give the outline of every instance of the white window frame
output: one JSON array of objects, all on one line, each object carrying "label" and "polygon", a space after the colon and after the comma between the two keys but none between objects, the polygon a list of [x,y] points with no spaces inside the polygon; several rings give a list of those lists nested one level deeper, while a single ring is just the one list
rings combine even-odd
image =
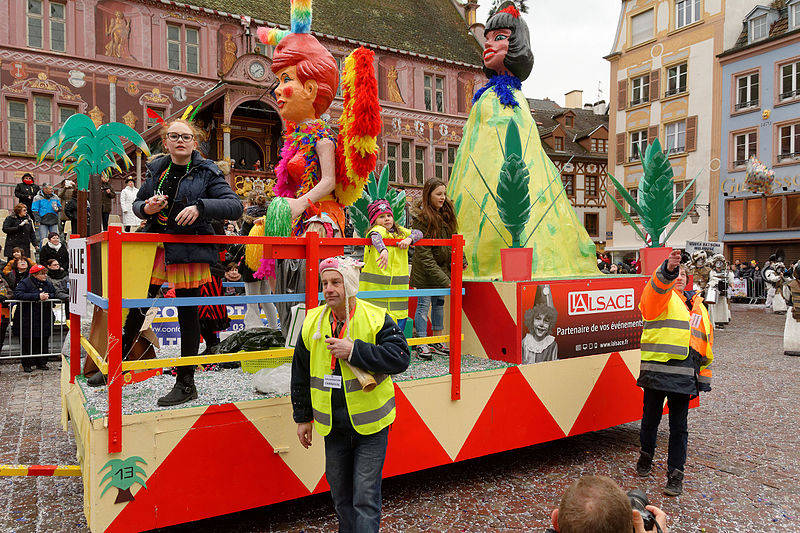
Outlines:
[{"label": "white window frame", "polygon": [[779,66],[779,80],[780,88],[778,101],[782,102],[800,97],[800,61],[796,61],[791,63],[786,63]]},{"label": "white window frame", "polygon": [[[800,122],[782,126],[778,129],[778,163],[789,161],[796,161],[800,160]],[[788,151],[783,150],[785,137],[788,141]]]},{"label": "white window frame", "polygon": [[767,37],[769,33],[767,13],[753,18],[748,21],[748,42],[752,43],[763,39]]},{"label": "white window frame", "polygon": [[760,104],[760,77],[758,72],[751,72],[751,73],[739,76],[735,80],[736,101],[734,110],[739,111],[752,108],[758,108]]},{"label": "white window frame", "polygon": [[[685,187],[685,182],[677,182],[673,181],[673,202],[683,191]],[[674,206],[673,213],[682,213],[684,209],[683,207],[686,199],[685,195],[679,204]]]},{"label": "white window frame", "polygon": [[701,4],[700,0],[676,0],[675,5],[675,28],[678,29],[696,22],[700,20],[701,16]]},{"label": "white window frame", "polygon": [[629,155],[630,153],[629,161],[640,161],[644,154],[648,141],[648,130],[646,129],[630,132],[629,137],[630,141],[629,144]]},{"label": "white window frame", "polygon": [[688,90],[688,66],[686,62],[667,67],[667,82],[665,94],[665,97],[667,97],[683,93]]},{"label": "white window frame", "polygon": [[444,77],[433,74],[425,73],[423,82],[425,111],[444,113],[445,105],[444,90],[445,82]]},{"label": "white window frame", "polygon": [[686,145],[685,141],[686,135],[686,120],[682,120],[665,125],[665,145],[664,149],[667,154],[680,153],[685,152]]},{"label": "white window frame", "polygon": [[[635,46],[651,40],[654,34],[655,20],[655,13],[654,9],[649,9],[631,17],[631,46]],[[645,21],[649,22],[648,27],[645,27]],[[637,24],[641,25],[641,28],[637,28]]]},{"label": "white window frame", "polygon": [[[752,155],[757,157],[758,147],[758,136],[756,131],[748,131],[750,132],[739,133],[734,136],[733,149],[733,154],[732,167],[741,167],[746,166],[748,160]],[[740,145],[743,149],[743,158],[738,158]],[[755,147],[751,146],[755,143]]]},{"label": "white window frame", "polygon": [[[584,175],[584,195],[585,199],[598,199],[600,195],[600,180],[599,175],[595,174]],[[594,181],[594,194],[590,194],[589,189],[589,185],[590,181]]]},{"label": "white window frame", "polygon": [[791,5],[789,5],[789,10],[788,14],[789,20],[789,31],[800,28],[800,2]]},{"label": "white window frame", "polygon": [[[26,12],[26,42],[28,47],[32,48],[43,49],[44,47],[44,15],[46,7],[45,4],[45,0],[25,0]],[[38,44],[32,43],[31,38],[31,32],[32,24],[38,25],[39,31],[39,40]],[[39,13],[35,13],[30,10],[31,4],[32,2],[38,4],[40,8]]]},{"label": "white window frame", "polygon": [[[633,200],[638,202],[638,186],[633,188],[629,188],[628,191],[629,195],[631,196]],[[628,206],[628,211],[630,216],[637,216],[639,215],[636,211],[634,206],[630,203]]]},{"label": "white window frame", "polygon": [[631,93],[630,106],[633,106],[649,102],[650,74],[645,74],[631,79]]},{"label": "white window frame", "polygon": [[[49,0],[48,4],[49,22],[49,32],[50,50],[60,52],[66,52],[67,32],[66,18],[67,8],[66,3],[52,0]],[[62,48],[56,48],[53,37],[59,29],[63,37]],[[58,5],[62,7],[63,11],[63,18],[58,18],[53,15],[53,5]]]},{"label": "white window frame", "polygon": [[[10,152],[21,153],[27,153],[28,147],[28,101],[12,99],[8,99],[6,102],[8,122],[7,135],[8,133],[8,149]],[[11,128],[12,124],[21,124],[23,129],[24,134],[22,138],[23,142],[22,150],[12,148],[12,141]],[[20,105],[24,115],[23,117],[12,117],[11,108],[13,104]]]}]

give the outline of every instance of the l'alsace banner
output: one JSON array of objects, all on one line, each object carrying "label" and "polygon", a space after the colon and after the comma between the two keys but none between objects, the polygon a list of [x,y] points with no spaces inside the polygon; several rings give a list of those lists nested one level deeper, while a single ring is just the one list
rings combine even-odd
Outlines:
[{"label": "l'alsace banner", "polygon": [[[519,297],[521,314],[519,318],[523,349],[519,354],[524,357],[525,337],[529,335],[528,346],[547,343],[547,338],[542,336],[542,323],[546,318],[555,316],[555,323],[550,325],[549,333],[557,344],[557,359],[563,359],[639,348],[643,324],[641,314],[638,308],[644,286],[648,278],[644,276],[627,276],[625,277],[522,283]],[[546,312],[543,306],[554,308],[556,313]],[[539,315],[538,323],[534,315]]]}]

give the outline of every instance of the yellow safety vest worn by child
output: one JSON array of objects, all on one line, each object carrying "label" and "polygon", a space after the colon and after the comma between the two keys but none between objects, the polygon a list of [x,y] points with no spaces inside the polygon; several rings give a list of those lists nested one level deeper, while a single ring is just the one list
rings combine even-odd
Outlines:
[{"label": "yellow safety vest worn by child", "polygon": [[[409,289],[409,272],[408,249],[402,249],[396,246],[385,247],[388,251],[388,264],[386,269],[381,269],[377,262],[383,248],[379,246],[366,246],[364,254],[364,266],[361,272],[359,287],[359,291],[400,290]],[[408,297],[367,298],[369,302],[386,310],[393,320],[397,321],[408,318]],[[375,225],[368,231],[368,236],[378,233],[382,243],[383,239],[404,239],[411,236],[413,244],[422,237],[420,232],[410,230],[396,224],[397,233],[391,233],[381,225]]]}]

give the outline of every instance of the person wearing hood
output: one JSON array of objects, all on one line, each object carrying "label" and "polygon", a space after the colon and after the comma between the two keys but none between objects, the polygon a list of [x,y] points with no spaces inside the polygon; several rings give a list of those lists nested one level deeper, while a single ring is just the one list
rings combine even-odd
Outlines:
[{"label": "person wearing hood", "polygon": [[33,200],[40,190],[39,186],[34,183],[33,175],[29,173],[24,173],[20,183],[16,185],[15,191],[14,193],[20,203],[25,204],[29,212],[31,212]]},{"label": "person wearing hood", "polygon": [[39,257],[39,260],[41,264],[47,265],[47,261],[52,258],[57,259],[60,265],[66,269],[69,264],[69,255],[66,247],[61,241],[59,234],[55,232],[48,233],[47,239],[42,246]]},{"label": "person wearing hood", "polygon": [[34,217],[35,221],[39,223],[39,232],[38,241],[41,245],[51,232],[59,233],[60,217],[60,213],[63,209],[59,198],[54,194],[52,186],[48,183],[44,183],[41,190],[34,199],[31,211]]},{"label": "person wearing hood", "polygon": [[38,252],[39,248],[32,221],[28,215],[28,207],[23,203],[19,203],[14,208],[14,212],[6,217],[3,223],[3,231],[7,234],[4,251],[7,259],[12,259],[14,248],[20,248],[24,256],[29,257],[31,246]]},{"label": "person wearing hood", "polygon": [[35,265],[30,270],[30,275],[24,278],[19,282],[14,290],[14,299],[25,301],[15,306],[14,317],[14,332],[20,336],[21,346],[21,355],[44,354],[38,357],[22,357],[22,363],[24,372],[31,372],[34,363],[39,370],[48,370],[47,357],[49,350],[49,339],[51,335],[53,323],[53,315],[51,299],[55,298],[56,290],[52,283],[47,279],[47,269],[42,265]]},{"label": "person wearing hood", "polygon": [[[133,204],[133,212],[138,217],[147,220],[147,232],[175,235],[214,235],[211,219],[237,219],[243,212],[241,201],[225,179],[223,173],[213,161],[204,158],[196,149],[203,132],[188,120],[178,119],[164,124],[161,139],[167,154],[153,159],[148,165],[146,181],[142,185]],[[209,265],[219,260],[219,251],[215,244],[197,244],[178,242],[168,242],[159,245],[155,257],[151,270],[148,298],[155,298],[164,282],[175,288],[176,297],[199,298],[202,285],[212,280]],[[200,342],[200,322],[197,306],[180,306],[178,310],[181,356],[197,356]],[[194,379],[194,365],[185,365],[177,367],[177,379],[171,391],[157,400],[158,406],[172,406],[182,404],[198,397]],[[136,342],[148,308],[136,308],[129,311],[124,325],[121,342],[124,357]],[[89,384],[97,386],[104,384],[104,376],[99,372],[86,380]]]},{"label": "person wearing hood", "polygon": [[139,189],[135,188],[135,180],[129,177],[126,181],[126,187],[120,192],[120,204],[122,212],[122,224],[126,232],[134,231],[138,226],[141,220],[133,213],[133,203],[136,198]]}]

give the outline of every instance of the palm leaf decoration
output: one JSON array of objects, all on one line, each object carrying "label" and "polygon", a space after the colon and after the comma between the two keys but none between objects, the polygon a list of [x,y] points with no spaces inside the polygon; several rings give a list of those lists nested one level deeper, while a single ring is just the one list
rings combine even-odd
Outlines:
[{"label": "palm leaf decoration", "polygon": [[108,468],[110,469],[100,481],[100,486],[108,482],[104,489],[100,494],[101,498],[109,488],[114,487],[118,489],[118,493],[116,498],[115,503],[120,503],[135,500],[130,490],[135,482],[146,488],[146,472],[137,463],[147,464],[144,459],[138,456],[132,456],[126,459],[111,459],[100,469],[99,473]]},{"label": "palm leaf decoration", "polygon": [[513,118],[507,127],[505,142],[505,160],[501,168],[495,197],[499,216],[512,238],[511,247],[520,247],[521,236],[530,217],[531,203],[529,191],[530,174],[522,157],[522,146],[518,128]]},{"label": "palm leaf decoration", "polygon": [[[683,192],[675,199],[673,189],[673,172],[668,159],[661,148],[660,141],[656,138],[646,149],[642,162],[644,174],[640,180],[638,188],[638,201],[633,199],[624,186],[610,174],[607,174],[613,185],[623,198],[633,209],[638,216],[642,227],[652,237],[650,247],[660,247],[665,245],[667,240],[692,210],[698,198],[696,196],[668,232],[664,233],[673,214],[686,193],[698,178],[699,174],[685,186]],[[646,236],[624,208],[608,190],[603,190],[624,218],[646,243]]]},{"label": "palm leaf decoration", "polygon": [[358,235],[365,237],[369,229],[368,206],[371,202],[382,198],[387,200],[391,206],[396,224],[406,226],[406,217],[405,212],[406,196],[405,191],[389,188],[389,166],[385,164],[377,181],[374,172],[370,173],[368,183],[361,196],[350,208],[350,212],[355,231]]},{"label": "palm leaf decoration", "polygon": [[76,173],[78,190],[88,190],[90,175],[108,173],[112,170],[122,170],[116,161],[118,155],[128,169],[132,163],[125,150],[122,140],[124,138],[136,145],[147,156],[151,155],[148,146],[137,132],[125,124],[115,122],[102,125],[98,128],[86,114],[76,114],[69,117],[59,129],[45,142],[37,155],[37,162],[41,162],[48,153],[54,151],[54,161],[64,164],[62,173]]}]

